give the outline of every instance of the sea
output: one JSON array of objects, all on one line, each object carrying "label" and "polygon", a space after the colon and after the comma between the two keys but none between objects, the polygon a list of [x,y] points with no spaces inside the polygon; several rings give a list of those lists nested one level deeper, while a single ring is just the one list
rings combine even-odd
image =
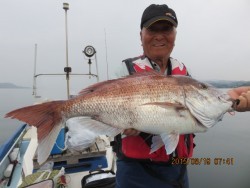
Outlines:
[{"label": "sea", "polygon": [[[188,163],[188,171],[190,188],[250,188],[250,144],[247,142],[250,142],[250,112],[239,113],[238,111],[234,113],[230,114],[229,113],[224,116],[223,120],[210,129],[205,133],[197,133],[194,140],[196,145],[193,156],[190,160],[174,161],[172,163]],[[4,118],[5,113],[17,108],[33,104],[38,99],[34,99],[31,89],[0,89],[0,145],[2,145],[12,134],[17,128],[24,123],[18,121]]]}]

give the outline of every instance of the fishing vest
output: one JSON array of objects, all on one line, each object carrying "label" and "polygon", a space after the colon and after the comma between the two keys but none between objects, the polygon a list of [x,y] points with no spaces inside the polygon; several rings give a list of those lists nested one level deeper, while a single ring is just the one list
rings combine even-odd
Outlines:
[{"label": "fishing vest", "polygon": [[[194,144],[193,141],[194,134],[180,135],[179,140],[177,147],[173,153],[169,155],[166,154],[165,146],[163,146],[155,152],[150,153],[150,147],[152,143],[151,139],[153,135],[142,132],[137,136],[131,136],[119,135],[115,137],[115,142],[111,143],[113,147],[113,151],[116,152],[118,159],[131,160],[137,160],[155,162],[171,162],[171,157],[185,158],[192,157]],[[129,74],[132,74],[136,72],[149,71],[155,70],[159,69],[158,65],[153,62],[145,56],[139,56],[141,57],[127,59],[123,61],[126,65]],[[181,63],[175,59],[169,58],[168,62],[168,66],[165,75],[188,75],[187,70],[183,63]]]}]

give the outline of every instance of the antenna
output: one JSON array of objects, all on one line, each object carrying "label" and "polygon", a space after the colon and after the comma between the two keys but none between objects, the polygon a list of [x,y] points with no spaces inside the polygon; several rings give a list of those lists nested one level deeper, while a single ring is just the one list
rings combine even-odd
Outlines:
[{"label": "antenna", "polygon": [[67,17],[67,10],[69,10],[69,4],[67,3],[63,3],[63,8],[65,11],[65,26],[66,42],[66,67],[64,69],[65,74],[66,72],[67,88],[67,96],[68,100],[70,98],[69,85],[69,74],[71,71],[71,67],[68,66],[68,32]]},{"label": "antenna", "polygon": [[33,91],[32,95],[36,98],[40,98],[42,96],[37,96],[37,93],[36,88],[37,90],[36,83],[36,71],[37,57],[37,44],[35,44],[34,59],[34,68],[33,83]]},{"label": "antenna", "polygon": [[[89,65],[89,73],[72,73],[72,71],[71,67],[68,66],[68,42],[67,15],[67,10],[69,10],[69,4],[67,3],[63,3],[63,8],[65,11],[65,24],[66,42],[66,67],[64,67],[64,73],[47,73],[37,74],[36,71],[36,66],[37,48],[37,44],[35,44],[35,52],[34,69],[33,90],[33,94],[36,98],[40,98],[42,96],[37,96],[37,92],[36,79],[41,76],[48,76],[52,75],[65,76],[66,74],[67,86],[67,95],[68,99],[72,97],[72,95],[70,95],[69,86],[69,80],[70,76],[79,76],[77,75],[84,76],[95,77],[97,81],[98,82],[99,82],[98,69],[96,52],[95,48],[92,46],[86,46],[83,52],[89,59],[88,63]],[[95,58],[96,66],[96,70],[97,74],[95,74],[91,73],[91,63],[92,65],[91,58],[93,55]]]},{"label": "antenna", "polygon": [[95,57],[96,67],[96,73],[97,77],[96,75],[97,81],[98,83],[99,81],[99,75],[98,77],[99,73],[98,70],[98,66],[97,57],[95,53]]},{"label": "antenna", "polygon": [[106,58],[107,72],[107,80],[109,80],[109,66],[108,61],[107,48],[106,34],[106,30],[104,27],[105,39],[105,44]]}]

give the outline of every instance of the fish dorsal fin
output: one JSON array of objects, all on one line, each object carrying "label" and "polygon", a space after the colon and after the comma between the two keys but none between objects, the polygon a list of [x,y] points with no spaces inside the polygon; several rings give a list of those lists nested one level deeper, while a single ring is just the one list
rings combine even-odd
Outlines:
[{"label": "fish dorsal fin", "polygon": [[162,74],[154,70],[151,71],[146,71],[134,73],[133,75],[129,75],[121,78],[110,80],[100,82],[92,85],[84,89],[79,92],[79,95],[83,95],[87,94],[104,89],[107,85],[112,84],[118,84],[116,83],[127,79],[136,78],[140,78],[152,76],[158,76],[160,79],[160,77],[164,78],[166,77]]},{"label": "fish dorsal fin", "polygon": [[127,76],[125,77],[129,77],[129,76],[132,77],[134,76],[137,77],[152,76],[156,76],[167,77],[165,75],[160,72],[153,70],[148,70],[146,71],[139,72],[135,72],[131,75]]},{"label": "fish dorsal fin", "polygon": [[117,79],[113,80],[109,80],[101,82],[91,85],[88,87],[84,89],[79,92],[79,95],[83,95],[87,94],[100,90],[102,90],[103,86],[105,86],[107,84],[112,84],[112,83],[117,81]]}]

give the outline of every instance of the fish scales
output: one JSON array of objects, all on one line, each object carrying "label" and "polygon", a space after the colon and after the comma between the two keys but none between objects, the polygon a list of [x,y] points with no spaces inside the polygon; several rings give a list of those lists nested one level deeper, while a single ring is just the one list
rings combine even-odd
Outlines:
[{"label": "fish scales", "polygon": [[[184,101],[183,89],[176,84],[175,78],[163,79],[161,77],[155,80],[152,76],[151,78],[138,80],[134,79],[128,81],[120,80],[110,86],[110,88],[105,87],[97,91],[93,91],[87,95],[77,99],[80,101],[69,101],[67,105],[72,107],[69,111],[70,117],[75,116],[91,116],[99,121],[118,128],[135,128],[144,131],[152,132],[152,125],[158,125],[153,127],[155,134],[159,134],[166,123],[167,122],[172,122],[172,129],[168,129],[171,133],[175,128],[176,121],[179,125],[188,122],[189,125],[191,121],[187,121],[190,117],[190,113],[184,112],[180,113],[180,115],[175,118],[176,113],[174,109],[168,110],[158,106],[153,105],[150,109],[146,106],[142,105],[157,102],[178,102],[183,103]],[[166,116],[162,119],[162,114],[168,114],[173,116]],[[194,127],[196,121],[191,118],[193,127]],[[186,132],[182,127],[181,126],[179,132]],[[173,90],[174,92],[169,92]]]},{"label": "fish scales", "polygon": [[79,117],[86,116],[78,122],[91,128],[95,132],[99,134],[105,134],[113,136],[123,131],[124,129],[133,128],[147,133],[159,135],[164,143],[168,154],[172,152],[178,144],[179,134],[202,132],[213,126],[220,121],[225,113],[232,110],[232,101],[229,96],[215,88],[186,76],[165,76],[155,72],[145,72],[119,79],[102,82],[93,85],[81,91],[78,96],[72,99],[63,101],[54,101],[26,107],[9,112],[5,117],[15,118],[25,122],[38,128],[38,139],[39,143],[38,152],[38,162],[41,163],[45,161],[49,154],[55,140],[59,132],[61,127],[67,119],[74,117]]}]

